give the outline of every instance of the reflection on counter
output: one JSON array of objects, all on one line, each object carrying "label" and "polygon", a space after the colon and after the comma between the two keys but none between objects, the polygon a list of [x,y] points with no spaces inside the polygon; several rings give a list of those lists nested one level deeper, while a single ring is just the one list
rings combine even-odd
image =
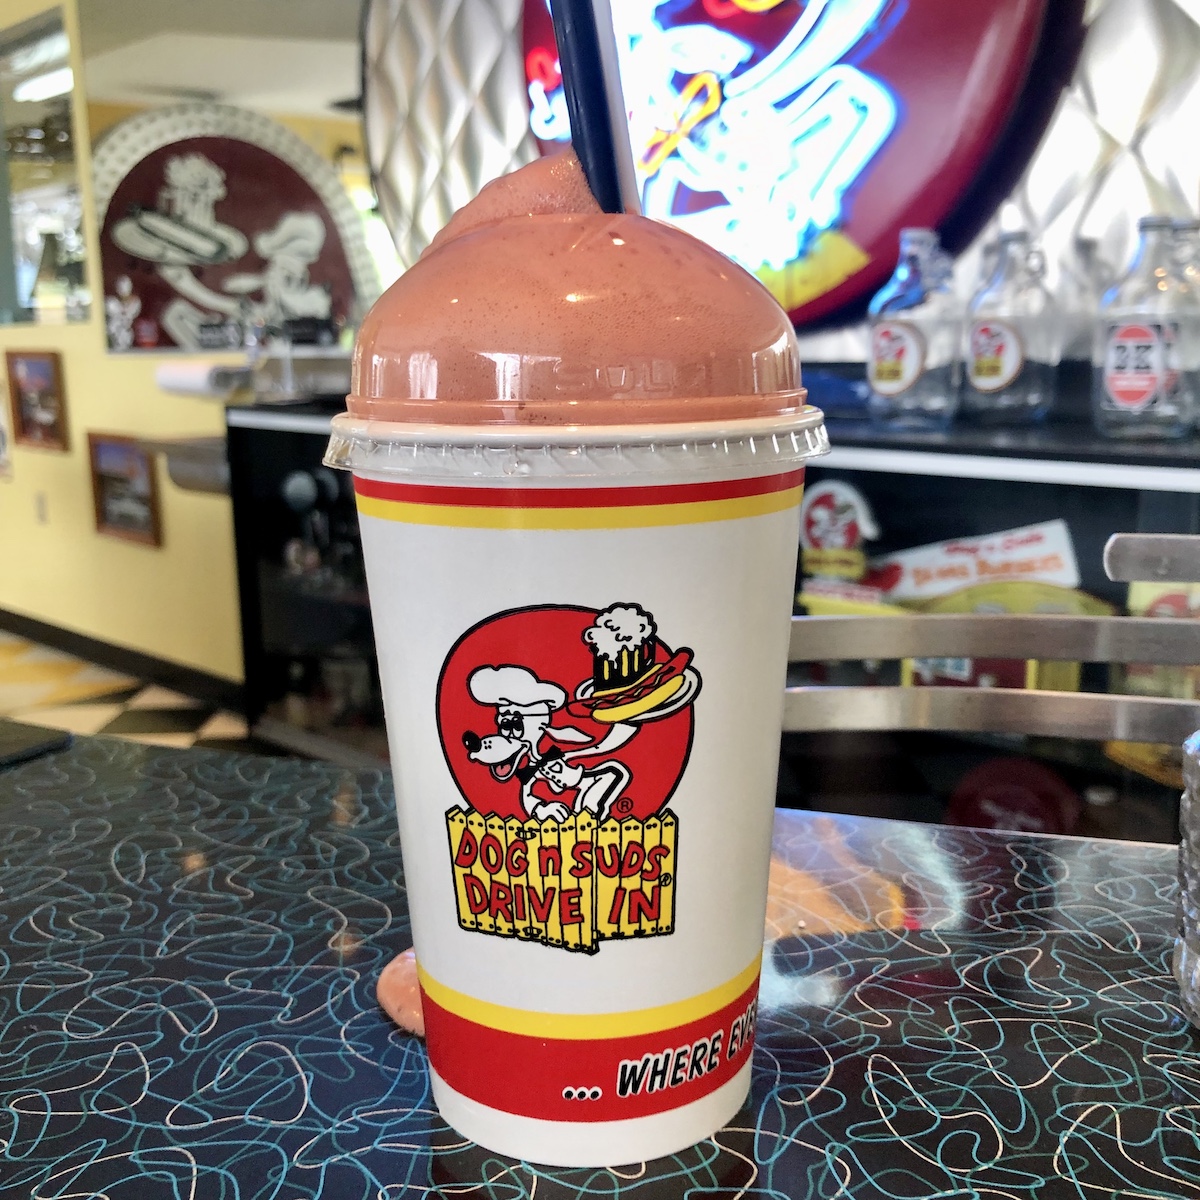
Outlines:
[{"label": "reflection on counter", "polygon": [[834,818],[813,816],[813,829],[819,851],[803,869],[789,864],[786,858],[777,854],[771,860],[765,934],[768,942],[799,934],[803,936],[831,933],[858,933],[877,928],[902,929],[905,925],[904,895],[896,883],[878,874],[872,866],[857,859],[840,838],[837,823]]}]

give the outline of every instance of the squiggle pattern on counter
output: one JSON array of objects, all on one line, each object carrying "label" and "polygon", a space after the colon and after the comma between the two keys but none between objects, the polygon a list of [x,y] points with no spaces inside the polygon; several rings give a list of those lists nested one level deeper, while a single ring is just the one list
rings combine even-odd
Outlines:
[{"label": "squiggle pattern on counter", "polygon": [[1171,847],[1045,839],[781,812],[775,854],[822,889],[810,922],[791,900],[797,927],[768,946],[751,1103],[719,1136],[673,1158],[611,1171],[538,1171],[466,1145],[440,1121],[430,1101],[424,1045],[392,1029],[373,1004],[373,980],[409,935],[389,778],[322,765],[198,752],[162,752],[99,739],[0,775],[0,1196],[55,1200],[103,1196],[111,1200],[370,1200],[431,1194],[494,1198],[702,1196],[906,1198],[1200,1197],[1200,1044],[1180,1014],[1168,964],[1174,925],[1175,857]]}]

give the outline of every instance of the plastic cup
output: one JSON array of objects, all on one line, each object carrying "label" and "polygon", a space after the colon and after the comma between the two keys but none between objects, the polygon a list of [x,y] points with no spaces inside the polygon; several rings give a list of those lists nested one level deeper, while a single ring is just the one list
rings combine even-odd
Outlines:
[{"label": "plastic cup", "polygon": [[420,975],[434,1099],[449,1125],[490,1150],[555,1166],[598,1166],[661,1157],[710,1136],[743,1105],[749,1086],[804,461],[827,448],[820,412],[804,405],[795,338],[785,315],[754,279],[691,237],[638,217],[592,215],[510,218],[447,243],[410,270],[374,307],[359,335],[348,414],[336,418],[327,463],[353,470],[397,793],[403,861]]}]

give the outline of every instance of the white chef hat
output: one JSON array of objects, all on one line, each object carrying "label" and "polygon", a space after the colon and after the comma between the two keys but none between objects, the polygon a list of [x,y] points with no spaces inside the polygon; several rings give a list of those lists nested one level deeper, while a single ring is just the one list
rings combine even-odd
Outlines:
[{"label": "white chef hat", "polygon": [[313,212],[289,212],[283,216],[273,229],[259,234],[254,239],[254,250],[263,258],[272,259],[286,255],[305,264],[315,261],[321,252],[326,236],[325,226],[320,217]]},{"label": "white chef hat", "polygon": [[472,697],[480,704],[525,709],[547,706],[552,711],[562,708],[566,701],[566,692],[558,685],[540,680],[535,674],[526,668],[512,665],[478,667],[468,678],[468,688]]}]

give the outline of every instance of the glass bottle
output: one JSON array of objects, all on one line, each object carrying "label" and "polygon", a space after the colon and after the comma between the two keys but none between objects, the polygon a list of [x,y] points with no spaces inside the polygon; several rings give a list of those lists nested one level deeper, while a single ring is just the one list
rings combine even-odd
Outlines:
[{"label": "glass bottle", "polygon": [[1200,299],[1200,219],[1183,219],[1173,221],[1173,256],[1176,269],[1192,291]]},{"label": "glass bottle", "polygon": [[936,233],[928,229],[901,230],[899,263],[892,277],[870,302],[868,377],[871,388],[869,410],[873,421],[890,428],[944,428],[952,421],[958,406],[962,320],[961,306],[952,288],[952,261],[940,249]]},{"label": "glass bottle", "polygon": [[1200,299],[1175,266],[1173,221],[1165,217],[1144,217],[1139,223],[1140,242],[1132,264],[1125,277],[1105,294],[1097,323],[1093,351],[1093,415],[1097,429],[1108,437],[1129,439],[1164,439],[1184,436],[1190,431],[1196,411],[1200,366]]},{"label": "glass bottle", "polygon": [[1180,988],[1184,1013],[1192,1024],[1200,1028],[1200,734],[1193,734],[1184,744],[1183,770],[1185,785],[1180,808],[1180,828],[1178,926],[1172,965],[1174,976]]},{"label": "glass bottle", "polygon": [[1022,232],[1002,233],[992,275],[971,300],[967,312],[966,383],[963,408],[979,421],[996,424],[1026,424],[1043,418],[1053,404],[1056,367],[1061,353],[1061,323],[1055,303],[1042,282],[1045,266],[1043,255],[1030,247],[1029,234]]},{"label": "glass bottle", "polygon": [[1080,236],[1074,239],[1072,249],[1061,261],[1062,271],[1058,297],[1063,328],[1063,359],[1090,362],[1097,316],[1102,298],[1113,281],[1114,271],[1111,265],[1100,255],[1098,239]]}]

